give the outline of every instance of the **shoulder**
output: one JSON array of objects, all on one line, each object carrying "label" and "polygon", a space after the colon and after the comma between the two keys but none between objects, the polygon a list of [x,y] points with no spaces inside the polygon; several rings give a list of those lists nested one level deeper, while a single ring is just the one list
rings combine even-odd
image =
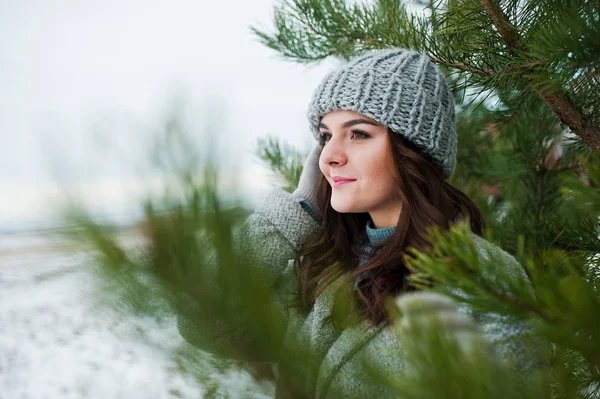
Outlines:
[{"label": "shoulder", "polygon": [[484,277],[506,278],[524,280],[521,282],[529,284],[529,280],[525,270],[515,257],[507,252],[497,245],[471,232],[471,236],[477,252],[481,259],[481,271]]},{"label": "shoulder", "polygon": [[[532,328],[527,321],[514,316],[509,313],[503,313],[479,312],[469,307],[466,312],[472,316],[489,341],[493,343],[496,352],[499,358],[509,361],[521,377],[527,376],[532,371],[545,365],[544,354],[546,350],[544,344],[531,337]],[[483,260],[481,270],[482,277],[501,294],[510,297],[513,290],[524,292],[529,291],[530,295],[534,295],[533,287],[524,267],[518,262],[516,258],[496,245],[474,234],[473,240],[480,256]]]}]

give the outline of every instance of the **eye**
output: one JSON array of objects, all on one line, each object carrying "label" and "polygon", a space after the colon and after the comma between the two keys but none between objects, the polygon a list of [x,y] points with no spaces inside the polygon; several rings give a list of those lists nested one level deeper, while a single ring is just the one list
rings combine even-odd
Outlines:
[{"label": "eye", "polygon": [[363,132],[358,130],[352,130],[352,138],[357,139],[366,139],[372,137],[366,133]]},{"label": "eye", "polygon": [[323,145],[330,140],[332,134],[324,132],[320,132],[320,137],[319,141],[321,145]]}]

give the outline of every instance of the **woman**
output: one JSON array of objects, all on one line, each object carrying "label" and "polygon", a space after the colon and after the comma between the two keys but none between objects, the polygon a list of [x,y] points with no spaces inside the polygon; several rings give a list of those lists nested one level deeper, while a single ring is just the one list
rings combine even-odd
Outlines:
[{"label": "woman", "polygon": [[[468,217],[473,233],[480,234],[485,224],[475,204],[444,180],[454,171],[457,142],[453,99],[445,79],[424,55],[402,49],[369,52],[328,75],[315,92],[308,111],[311,129],[319,143],[307,159],[297,190],[291,194],[275,189],[248,220],[246,226],[251,235],[244,246],[260,248],[259,256],[265,260],[267,277],[280,294],[283,307],[295,296],[297,306],[287,307],[289,314],[283,348],[297,345],[299,339],[315,367],[280,371],[277,396],[334,397],[394,397],[384,385],[379,393],[368,390],[362,361],[366,360],[393,374],[402,370],[402,359],[394,356],[401,344],[387,325],[389,318],[384,305],[389,298],[421,301],[436,312],[444,312],[450,329],[467,336],[477,334],[477,328],[445,298],[429,294],[410,294],[406,279],[409,272],[402,259],[407,247],[427,248],[426,229],[432,226],[448,227],[450,223]],[[504,337],[515,332],[498,323],[481,319],[478,324],[491,337]],[[179,325],[182,335],[199,346],[194,329],[186,319],[180,319]],[[348,320],[349,305],[362,317],[356,320]],[[240,333],[230,340],[215,332],[224,344],[242,339]],[[476,246],[492,245],[474,234]],[[503,357],[513,348],[496,347]]]}]

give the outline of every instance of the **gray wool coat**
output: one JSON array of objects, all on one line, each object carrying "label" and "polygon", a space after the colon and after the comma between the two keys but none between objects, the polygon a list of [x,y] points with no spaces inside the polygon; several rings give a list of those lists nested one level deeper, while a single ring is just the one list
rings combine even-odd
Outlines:
[{"label": "gray wool coat", "polygon": [[[378,366],[383,371],[392,375],[402,371],[402,359],[397,356],[401,343],[389,327],[374,326],[367,320],[356,326],[336,333],[331,323],[322,323],[331,314],[334,292],[340,279],[325,290],[308,315],[302,314],[296,309],[287,307],[288,322],[284,344],[301,336],[307,350],[307,354],[317,365],[313,371],[293,378],[300,378],[304,397],[327,398],[359,398],[376,397],[380,399],[396,397],[386,386],[379,386],[379,392],[373,392],[373,384],[367,384],[363,359]],[[251,232],[249,245],[260,249],[261,256],[268,261],[268,269],[263,271],[273,285],[281,295],[282,301],[298,288],[293,261],[303,241],[320,227],[290,194],[280,189],[274,189],[246,222],[245,227]],[[516,362],[522,370],[531,369],[533,360],[521,348],[512,343],[506,343],[506,338],[521,332],[522,326],[498,315],[475,314],[468,309],[460,309],[471,316],[494,347],[498,355]],[[181,335],[191,343],[203,349],[218,352],[219,345],[227,346],[244,338],[243,326],[234,332],[226,331],[216,320],[210,325],[202,325],[203,337],[214,336],[212,343],[200,338],[197,329],[186,317],[179,316],[178,325]],[[286,390],[286,376],[280,373],[277,388],[277,398],[288,397]],[[476,245],[482,248],[493,245],[473,234]],[[506,252],[497,249],[494,253],[510,257]],[[515,273],[522,273],[515,260]]]}]

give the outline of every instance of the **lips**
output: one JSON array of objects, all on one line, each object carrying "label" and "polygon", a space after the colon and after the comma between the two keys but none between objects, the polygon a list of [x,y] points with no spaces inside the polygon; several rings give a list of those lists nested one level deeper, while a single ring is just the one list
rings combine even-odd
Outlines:
[{"label": "lips", "polygon": [[333,187],[336,188],[341,186],[345,184],[351,183],[357,180],[355,179],[354,179],[343,177],[336,176],[332,178],[333,182]]}]

